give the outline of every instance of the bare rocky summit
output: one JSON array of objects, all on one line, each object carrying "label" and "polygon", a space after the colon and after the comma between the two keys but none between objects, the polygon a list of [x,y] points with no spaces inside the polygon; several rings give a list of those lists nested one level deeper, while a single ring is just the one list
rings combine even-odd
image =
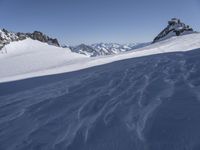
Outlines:
[{"label": "bare rocky summit", "polygon": [[20,32],[14,33],[16,32],[11,32],[5,29],[1,29],[3,30],[0,30],[0,49],[11,42],[17,41],[24,40],[28,38],[30,38],[34,40],[38,40],[38,41],[46,43],[52,45],[57,46],[59,47],[60,45],[57,39],[56,38],[52,38],[48,36],[43,33],[38,31],[34,31],[33,33],[24,33]]},{"label": "bare rocky summit", "polygon": [[169,22],[168,20],[168,25],[164,30],[159,33],[153,41],[153,43],[167,39],[174,36],[178,36],[183,35],[190,34],[195,32],[190,26],[185,24],[180,21],[180,19],[174,18],[172,18]]}]

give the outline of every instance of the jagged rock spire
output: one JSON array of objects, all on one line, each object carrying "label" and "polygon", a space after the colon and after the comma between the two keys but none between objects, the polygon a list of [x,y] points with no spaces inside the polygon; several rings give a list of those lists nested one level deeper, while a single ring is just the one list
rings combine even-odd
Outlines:
[{"label": "jagged rock spire", "polygon": [[188,25],[185,24],[180,21],[180,19],[174,18],[173,18],[169,21],[168,22],[168,26],[159,34],[158,35],[153,41],[153,43],[167,39],[173,36],[178,36],[187,34],[194,33],[193,29]]}]

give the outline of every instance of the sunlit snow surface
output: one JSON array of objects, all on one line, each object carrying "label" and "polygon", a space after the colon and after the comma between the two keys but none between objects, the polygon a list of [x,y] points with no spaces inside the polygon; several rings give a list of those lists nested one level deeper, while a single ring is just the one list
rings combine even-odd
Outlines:
[{"label": "sunlit snow surface", "polygon": [[196,34],[191,34],[177,37],[173,37],[164,41],[158,42],[154,44],[138,49],[132,51],[126,52],[116,55],[98,57],[92,58],[79,54],[71,52],[68,48],[64,49],[65,48],[60,48],[29,39],[23,40],[24,41],[13,42],[5,47],[0,51],[0,83],[9,81],[13,81],[23,79],[35,77],[62,73],[75,71],[91,67],[105,64],[121,60],[132,58],[157,54],[164,53],[183,51],[187,51],[195,49],[200,48],[200,33],[194,33]]},{"label": "sunlit snow surface", "polygon": [[57,75],[47,76],[0,84],[0,150],[200,150],[200,48],[192,51],[162,54],[124,60],[75,72],[68,73]]}]

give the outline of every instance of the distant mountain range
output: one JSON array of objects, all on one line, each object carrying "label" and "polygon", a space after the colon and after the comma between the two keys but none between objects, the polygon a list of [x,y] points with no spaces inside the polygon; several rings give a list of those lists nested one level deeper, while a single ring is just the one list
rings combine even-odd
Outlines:
[{"label": "distant mountain range", "polygon": [[[121,52],[129,51],[140,47],[143,47],[149,44],[150,43],[140,43],[126,44],[108,43],[100,43],[96,44],[89,45],[83,44],[81,44],[77,46],[61,46],[64,48],[70,48],[71,51],[77,53],[86,55],[92,57],[104,55],[108,55],[117,54]],[[50,45],[52,45],[60,47],[60,44],[57,39],[53,38],[50,37],[43,33],[38,31],[34,31],[33,33],[23,33],[19,32],[15,33],[16,32],[11,32],[5,29],[1,29],[3,30],[0,30],[0,49],[11,42],[24,40],[28,38],[30,38],[34,40],[37,40],[41,42],[47,43]]]},{"label": "distant mountain range", "polygon": [[[83,44],[73,47],[68,47],[70,48],[72,52],[74,52],[86,55],[92,57],[104,55],[120,54],[119,53],[128,51],[144,47],[150,44],[151,43],[140,43],[126,44],[108,43],[98,43],[100,44],[96,44],[88,45]],[[174,18],[172,18],[168,23],[167,27],[156,36],[152,43],[156,43],[156,42],[164,40],[170,38],[174,36],[179,36],[187,34],[195,33],[195,32],[190,26],[185,24],[180,21],[180,19]]]},{"label": "distant mountain range", "polygon": [[[60,44],[56,38],[52,38],[41,32],[37,31],[35,31],[32,33],[11,32],[5,29],[1,29],[3,30],[0,30],[0,49],[11,42],[23,40],[29,38],[52,45],[59,47],[68,48],[73,52],[89,56],[89,57],[93,57],[105,55],[110,55],[119,54],[119,53],[128,51],[144,47],[150,44],[152,44],[150,43],[136,43],[128,44],[108,43],[100,43],[88,45],[84,44],[81,44],[77,46],[60,46]],[[156,36],[152,43],[158,42],[172,37],[175,36],[179,36],[187,34],[195,33],[195,32],[192,28],[185,24],[180,21],[180,19],[174,18],[172,18],[168,23],[167,27]]]},{"label": "distant mountain range", "polygon": [[108,55],[119,54],[119,53],[128,51],[143,47],[148,45],[151,43],[140,43],[126,44],[110,43],[99,43],[90,45],[82,44],[77,46],[71,47],[69,47],[73,53],[74,52],[86,55],[92,57],[94,57],[104,55]]}]

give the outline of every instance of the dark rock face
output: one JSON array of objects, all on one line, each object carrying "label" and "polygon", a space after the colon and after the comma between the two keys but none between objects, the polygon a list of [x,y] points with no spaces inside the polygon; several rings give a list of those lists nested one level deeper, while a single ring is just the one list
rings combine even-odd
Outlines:
[{"label": "dark rock face", "polygon": [[193,29],[191,28],[187,25],[181,22],[180,19],[174,18],[173,18],[169,21],[168,22],[168,26],[159,34],[158,35],[153,41],[153,43],[167,39],[174,36],[178,36],[188,34],[194,33]]},{"label": "dark rock face", "polygon": [[51,45],[60,46],[60,44],[59,44],[57,39],[54,39],[49,37],[41,32],[37,31],[32,32],[34,33],[27,33],[26,35],[31,38],[35,40],[36,40],[47,43]]},{"label": "dark rock face", "polygon": [[27,35],[24,33],[22,33],[18,32],[17,35],[19,38],[19,40],[23,40],[27,38]]},{"label": "dark rock face", "polygon": [[37,40],[41,42],[48,43],[50,45],[52,45],[60,47],[60,45],[57,39],[51,38],[50,37],[46,35],[41,32],[37,31],[35,31],[32,33],[22,33],[20,32],[16,33],[5,30],[7,29],[3,29],[1,30],[0,31],[0,50],[3,46],[4,48],[4,45],[9,44],[9,43],[14,41],[25,40],[26,38],[30,38],[34,40]]}]

